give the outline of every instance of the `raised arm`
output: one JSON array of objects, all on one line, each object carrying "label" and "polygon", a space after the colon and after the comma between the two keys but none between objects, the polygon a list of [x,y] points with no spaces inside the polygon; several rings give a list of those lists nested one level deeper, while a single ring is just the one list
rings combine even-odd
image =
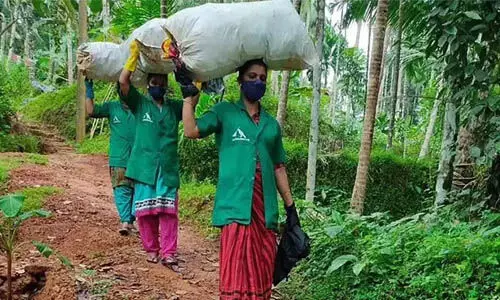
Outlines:
[{"label": "raised arm", "polygon": [[136,41],[134,39],[130,45],[130,55],[127,61],[124,66],[120,75],[119,80],[118,90],[121,101],[127,104],[132,111],[135,111],[141,99],[140,95],[131,84],[131,77],[133,73],[136,69],[140,53],[139,48]]}]

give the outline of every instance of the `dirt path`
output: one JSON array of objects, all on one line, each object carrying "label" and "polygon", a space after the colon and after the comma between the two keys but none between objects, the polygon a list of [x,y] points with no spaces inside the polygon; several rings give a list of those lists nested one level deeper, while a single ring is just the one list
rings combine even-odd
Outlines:
[{"label": "dirt path", "polygon": [[37,165],[26,165],[11,172],[10,191],[26,187],[50,185],[62,188],[64,192],[47,200],[43,207],[53,213],[53,217],[49,219],[34,219],[26,222],[19,235],[23,241],[37,240],[48,243],[56,250],[70,259],[75,266],[75,270],[70,270],[62,266],[55,258],[47,259],[42,257],[28,244],[21,247],[14,269],[22,273],[25,265],[34,264],[49,266],[45,288],[34,298],[39,300],[54,299],[217,299],[218,250],[217,242],[207,241],[187,225],[181,224],[180,228],[179,255],[186,262],[181,264],[184,269],[183,274],[178,274],[162,266],[147,263],[138,236],[122,237],[117,233],[119,222],[113,200],[106,156],[97,155],[78,155],[65,150],[49,155],[49,164],[45,166]]}]

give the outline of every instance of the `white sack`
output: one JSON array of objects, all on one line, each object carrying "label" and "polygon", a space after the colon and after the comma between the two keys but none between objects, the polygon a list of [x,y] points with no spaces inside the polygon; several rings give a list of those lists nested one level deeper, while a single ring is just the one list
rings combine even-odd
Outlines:
[{"label": "white sack", "polygon": [[305,25],[289,0],[274,0],[272,1],[248,2],[224,4],[207,4],[182,10],[167,19],[167,28],[173,35],[177,41],[181,54],[182,59],[198,80],[203,81],[227,75],[233,72],[247,61],[252,59],[263,58],[270,68],[276,70],[299,70],[308,68],[318,62],[313,43],[309,36]]},{"label": "white sack", "polygon": [[130,44],[135,38],[145,45],[141,47],[141,55],[137,69],[132,79],[135,84],[145,85],[146,73],[159,73],[166,74],[172,71],[174,67],[173,62],[159,59],[161,44],[167,37],[165,29],[172,33],[178,44],[182,60],[193,73],[196,80],[205,81],[230,74],[247,61],[252,59],[263,58],[272,70],[299,70],[307,68],[318,62],[314,47],[305,26],[289,0],[275,0],[270,1],[222,4],[208,4],[183,10],[166,19],[153,19],[136,29],[125,42],[119,45],[108,43],[87,43],[80,46],[78,53],[78,68],[91,78],[108,81],[117,81],[122,68],[128,57]]}]

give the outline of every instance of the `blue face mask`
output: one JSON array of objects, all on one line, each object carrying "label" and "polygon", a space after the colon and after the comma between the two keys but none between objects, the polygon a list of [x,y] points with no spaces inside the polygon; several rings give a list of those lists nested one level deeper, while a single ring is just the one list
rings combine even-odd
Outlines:
[{"label": "blue face mask", "polygon": [[246,81],[242,82],[241,86],[241,90],[246,99],[252,102],[255,102],[259,100],[264,96],[266,89],[266,85],[263,81],[259,80],[255,80],[257,81]]},{"label": "blue face mask", "polygon": [[148,92],[154,100],[162,100],[166,92],[166,88],[165,87],[157,86],[149,86],[148,88]]}]

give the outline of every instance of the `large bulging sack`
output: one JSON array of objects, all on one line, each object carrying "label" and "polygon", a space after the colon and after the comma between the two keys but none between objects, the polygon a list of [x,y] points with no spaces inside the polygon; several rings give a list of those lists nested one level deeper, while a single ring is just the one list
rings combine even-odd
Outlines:
[{"label": "large bulging sack", "polygon": [[274,0],[269,1],[223,4],[207,4],[182,10],[167,19],[153,19],[135,30],[126,41],[119,45],[108,43],[86,43],[79,48],[77,61],[79,69],[91,78],[109,81],[118,81],[119,74],[128,57],[130,43],[135,39],[140,41],[141,55],[137,69],[132,79],[135,84],[144,85],[147,73],[159,73],[166,74],[173,71],[174,65],[171,60],[162,58],[161,45],[167,37],[166,31],[171,33],[175,40],[182,60],[198,81],[206,81],[233,73],[248,60],[262,58],[272,70],[299,70],[307,68],[319,62],[312,43],[305,26],[289,0]]},{"label": "large bulging sack", "polygon": [[268,1],[222,4],[207,4],[182,10],[167,19],[166,27],[172,33],[178,44],[182,60],[194,74],[197,80],[204,81],[233,73],[236,69],[247,61],[253,59],[263,58],[270,69],[279,70],[299,70],[308,68],[318,62],[313,43],[309,36],[305,25],[289,0],[275,0]]}]

